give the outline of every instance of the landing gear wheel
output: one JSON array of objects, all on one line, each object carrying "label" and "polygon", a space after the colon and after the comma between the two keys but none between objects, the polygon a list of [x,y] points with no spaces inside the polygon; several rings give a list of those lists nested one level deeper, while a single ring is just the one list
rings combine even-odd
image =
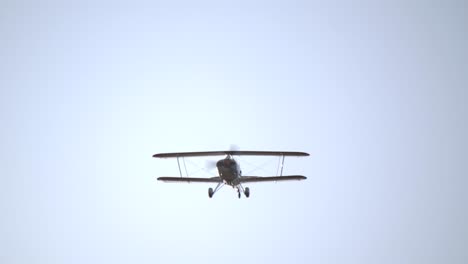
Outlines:
[{"label": "landing gear wheel", "polygon": [[212,197],[214,193],[212,188],[209,188],[208,191],[209,198],[213,198]]},{"label": "landing gear wheel", "polygon": [[244,191],[245,196],[248,198],[249,198],[250,192],[249,188],[247,186]]},{"label": "landing gear wheel", "polygon": [[238,196],[239,200],[241,197],[241,193],[242,192],[238,191]]}]

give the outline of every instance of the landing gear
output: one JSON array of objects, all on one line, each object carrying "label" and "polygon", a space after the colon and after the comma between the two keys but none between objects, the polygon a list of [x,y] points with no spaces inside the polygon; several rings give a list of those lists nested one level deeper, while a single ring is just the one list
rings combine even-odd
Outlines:
[{"label": "landing gear", "polygon": [[238,198],[241,198],[241,193],[245,193],[243,194],[248,198],[250,195],[250,191],[248,187],[244,188],[240,183],[236,188],[237,188],[238,194]]},{"label": "landing gear", "polygon": [[245,196],[248,198],[249,198],[250,192],[249,188],[247,186],[244,191]]},{"label": "landing gear", "polygon": [[219,182],[215,189],[213,190],[214,189],[210,187],[208,190],[208,194],[209,198],[212,198],[215,193],[224,186],[224,182]]},{"label": "landing gear", "polygon": [[[248,199],[250,195],[250,190],[248,187],[244,188],[241,184],[235,185],[228,184],[231,186],[235,189],[237,189],[238,197],[240,199],[242,195],[242,192]],[[212,198],[215,193],[225,185],[225,183],[223,182],[219,182],[217,186],[214,189],[210,187],[208,190],[208,194],[209,198]]]}]

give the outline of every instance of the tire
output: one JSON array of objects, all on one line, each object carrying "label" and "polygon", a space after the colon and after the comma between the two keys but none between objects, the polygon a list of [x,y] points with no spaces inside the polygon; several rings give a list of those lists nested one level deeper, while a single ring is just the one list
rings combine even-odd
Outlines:
[{"label": "tire", "polygon": [[246,186],[244,193],[247,198],[249,198],[250,194],[250,189],[247,187]]}]

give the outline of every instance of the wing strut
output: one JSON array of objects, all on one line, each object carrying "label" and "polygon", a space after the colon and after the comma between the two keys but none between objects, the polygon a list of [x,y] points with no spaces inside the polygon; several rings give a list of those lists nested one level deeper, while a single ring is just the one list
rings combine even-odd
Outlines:
[{"label": "wing strut", "polygon": [[283,155],[282,158],[281,168],[281,172],[280,176],[282,176],[283,172],[284,165],[285,155]]},{"label": "wing strut", "polygon": [[284,165],[285,155],[280,155],[279,158],[278,162],[277,173],[277,175],[276,173],[277,177],[280,171],[280,175],[278,176],[282,176],[283,172]]},{"label": "wing strut", "polygon": [[[188,173],[187,168],[185,161],[185,159],[186,158],[182,157],[184,169],[186,174],[186,177],[188,177]],[[180,176],[181,177],[183,177],[182,173],[179,159],[180,158],[178,155],[177,160],[178,165]]]},{"label": "wing strut", "polygon": [[180,166],[179,157],[177,157],[177,161],[180,175],[181,179],[183,177],[182,174]]}]

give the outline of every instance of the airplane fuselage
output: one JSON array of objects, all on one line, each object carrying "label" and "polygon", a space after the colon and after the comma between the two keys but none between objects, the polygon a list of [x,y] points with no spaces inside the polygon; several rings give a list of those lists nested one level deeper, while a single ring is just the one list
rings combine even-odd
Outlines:
[{"label": "airplane fuselage", "polygon": [[232,158],[231,157],[227,157],[224,159],[222,159],[217,162],[216,167],[217,165],[219,175],[224,182],[229,185],[233,186],[238,184],[236,181],[241,175],[240,165]]}]

